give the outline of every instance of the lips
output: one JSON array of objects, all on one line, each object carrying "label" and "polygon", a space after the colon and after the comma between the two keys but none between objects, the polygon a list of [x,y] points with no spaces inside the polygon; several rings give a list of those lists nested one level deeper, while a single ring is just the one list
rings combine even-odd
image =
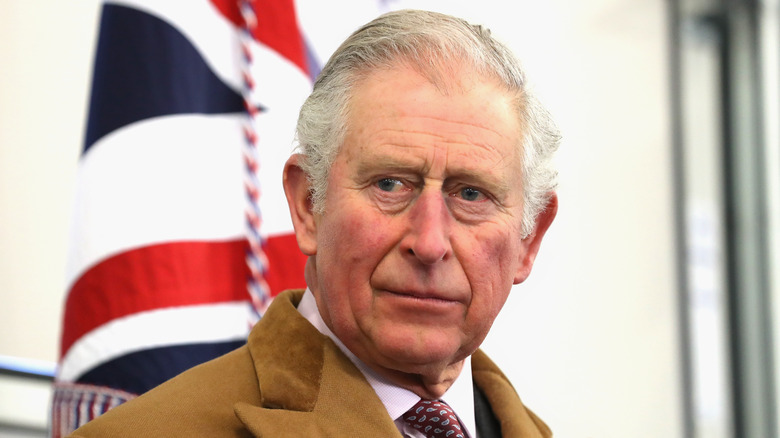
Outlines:
[{"label": "lips", "polygon": [[447,292],[409,288],[381,288],[380,291],[399,296],[424,300],[444,302],[462,302],[458,299],[450,292]]},{"label": "lips", "polygon": [[410,269],[406,269],[402,266],[394,265],[387,265],[376,269],[369,281],[370,285],[375,292],[385,293],[403,298],[405,297],[444,303],[460,303],[467,305],[471,299],[471,290],[470,285],[462,270],[440,269],[425,271]]}]

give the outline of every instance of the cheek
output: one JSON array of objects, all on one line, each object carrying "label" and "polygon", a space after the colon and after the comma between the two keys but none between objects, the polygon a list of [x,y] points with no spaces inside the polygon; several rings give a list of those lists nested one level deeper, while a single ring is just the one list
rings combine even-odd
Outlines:
[{"label": "cheek", "polygon": [[498,233],[493,235],[481,234],[474,239],[469,259],[462,262],[472,289],[474,311],[482,317],[495,317],[503,305],[512,287],[515,273],[520,257],[520,246],[504,233]]},{"label": "cheek", "polygon": [[386,218],[377,217],[369,213],[338,214],[338,219],[333,219],[322,225],[318,254],[318,259],[328,264],[331,272],[346,274],[341,281],[357,285],[362,282],[367,283],[373,270],[379,262],[392,248],[390,227]]},{"label": "cheek", "polygon": [[472,241],[471,252],[471,262],[479,266],[482,270],[482,274],[493,281],[504,279],[511,284],[513,270],[516,266],[517,262],[520,258],[521,248],[519,243],[520,239],[506,233],[497,233],[482,233],[475,235]]},{"label": "cheek", "polygon": [[370,210],[364,210],[357,214],[349,215],[343,222],[341,235],[337,237],[341,245],[346,246],[356,253],[356,262],[376,262],[391,250],[394,237],[393,219],[381,214],[376,214]]},{"label": "cheek", "polygon": [[368,214],[344,214],[337,220],[332,219],[320,229],[326,235],[321,236],[321,247],[317,255],[319,282],[326,303],[328,318],[333,324],[332,329],[343,339],[351,339],[356,328],[363,325],[362,321],[370,317],[372,305],[372,292],[371,279],[381,262],[393,247],[390,241],[387,221]]}]

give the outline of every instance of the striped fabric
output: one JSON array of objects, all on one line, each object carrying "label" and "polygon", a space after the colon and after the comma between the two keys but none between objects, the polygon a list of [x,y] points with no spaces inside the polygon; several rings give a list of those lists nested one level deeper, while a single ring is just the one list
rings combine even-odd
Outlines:
[{"label": "striped fabric", "polygon": [[[242,16],[235,0],[122,0],[103,3],[84,149],[80,159],[59,367],[52,410],[52,437],[62,436],[95,417],[192,366],[232,350],[244,343],[255,314],[247,289],[246,188],[247,170],[243,158],[245,112],[240,37]],[[296,116],[319,68],[300,31],[293,0],[251,1],[258,22],[249,46],[252,61],[248,68],[256,86],[248,105],[260,111],[256,123],[259,169],[256,176],[261,192],[263,250],[270,266],[263,276],[272,296],[289,287],[303,287],[303,256],[297,248],[281,186],[282,165],[291,152]]]}]

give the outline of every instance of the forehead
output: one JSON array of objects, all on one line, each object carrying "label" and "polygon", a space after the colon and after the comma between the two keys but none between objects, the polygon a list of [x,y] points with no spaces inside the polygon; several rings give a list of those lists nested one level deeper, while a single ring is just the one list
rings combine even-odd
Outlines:
[{"label": "forehead", "polygon": [[393,69],[379,70],[363,78],[354,89],[350,103],[346,137],[342,152],[350,159],[368,160],[391,156],[395,159],[421,159],[429,165],[433,158],[445,154],[447,165],[465,168],[508,168],[515,174],[520,174],[521,130],[514,95],[508,92],[495,81],[468,71],[451,74],[435,85],[426,77],[409,67],[402,66]]}]

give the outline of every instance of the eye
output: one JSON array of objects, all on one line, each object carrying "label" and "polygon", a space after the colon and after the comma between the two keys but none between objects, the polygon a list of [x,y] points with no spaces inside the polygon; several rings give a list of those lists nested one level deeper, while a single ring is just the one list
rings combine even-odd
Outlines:
[{"label": "eye", "polygon": [[399,190],[403,186],[402,182],[396,179],[390,178],[383,178],[377,181],[376,186],[381,190],[387,192],[393,192]]},{"label": "eye", "polygon": [[484,199],[485,195],[479,190],[472,187],[463,187],[459,193],[461,198],[467,201],[478,201]]}]

